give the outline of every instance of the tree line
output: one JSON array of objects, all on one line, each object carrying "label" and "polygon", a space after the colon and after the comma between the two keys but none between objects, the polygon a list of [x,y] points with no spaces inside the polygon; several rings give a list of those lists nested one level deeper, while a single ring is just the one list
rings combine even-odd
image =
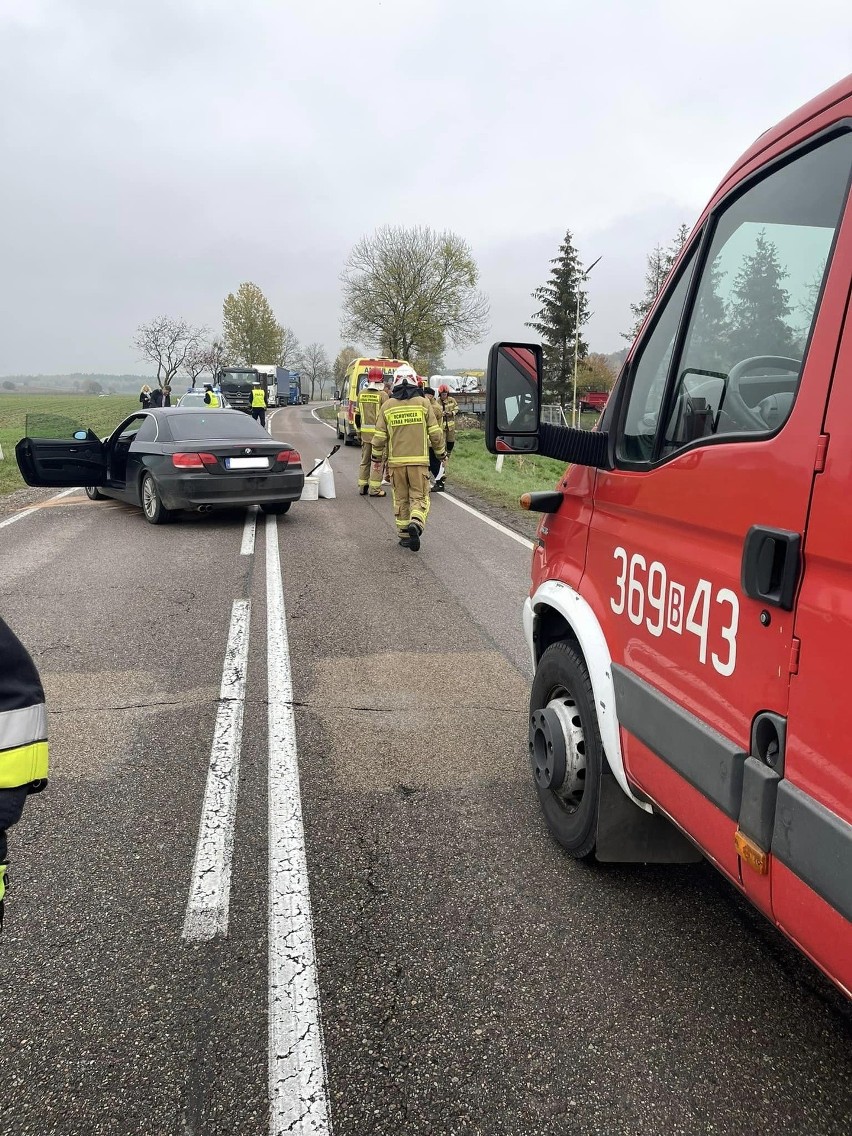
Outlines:
[{"label": "tree line", "polygon": [[249,281],[240,284],[235,293],[229,293],[223,303],[221,332],[215,332],[179,317],[159,316],[139,326],[131,343],[142,359],[149,361],[156,369],[156,382],[162,388],[170,386],[182,376],[193,389],[201,377],[207,375],[214,381],[225,367],[273,364],[299,372],[311,399],[323,398],[332,381],[332,369],[322,344],[312,343],[303,347],[291,328],[279,322],[268,299],[256,284]]}]

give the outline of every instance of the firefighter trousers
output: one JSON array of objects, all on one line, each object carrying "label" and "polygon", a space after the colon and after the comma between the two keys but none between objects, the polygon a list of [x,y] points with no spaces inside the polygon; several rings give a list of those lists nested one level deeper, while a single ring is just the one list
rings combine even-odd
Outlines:
[{"label": "firefighter trousers", "polygon": [[410,521],[415,522],[422,531],[425,527],[429,511],[429,473],[427,465],[404,465],[390,467],[393,506],[397,529],[401,534],[405,534]]},{"label": "firefighter trousers", "polygon": [[369,485],[369,492],[374,495],[381,490],[382,474],[382,463],[372,463],[371,457],[372,447],[372,432],[368,433],[362,431],[361,442],[361,452],[358,483],[359,490]]}]

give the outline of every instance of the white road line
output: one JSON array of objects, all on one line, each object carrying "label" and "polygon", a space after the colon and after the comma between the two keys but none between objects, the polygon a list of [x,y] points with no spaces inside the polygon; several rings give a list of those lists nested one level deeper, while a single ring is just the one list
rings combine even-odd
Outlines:
[{"label": "white road line", "polygon": [[483,522],[527,548],[531,550],[534,548],[534,543],[511,530],[505,526],[493,520],[469,505],[446,492],[438,494],[433,494],[432,499],[439,497],[452,502],[462,509],[475,516]]},{"label": "white road line", "polygon": [[190,890],[182,936],[186,940],[201,941],[227,935],[232,858],[249,641],[250,600],[234,600],[223,669],[220,694]]},{"label": "white road line", "polygon": [[[14,514],[0,521],[0,528],[5,527],[39,510],[41,506],[37,505]],[[79,491],[80,487],[75,487],[66,488],[52,497],[48,500],[56,500],[70,495]]]},{"label": "white road line", "polygon": [[[318,407],[311,411],[311,415],[316,421],[337,433],[337,428],[336,426],[317,417],[316,410],[322,407]],[[323,405],[332,405],[331,403],[327,403]]]},{"label": "white road line", "polygon": [[240,551],[240,555],[253,555],[255,548],[255,536],[258,511],[257,506],[249,506],[247,510],[242,539]]},{"label": "white road line", "polygon": [[295,1136],[326,1136],[331,1132],[308,876],[301,807],[292,682],[280,564],[276,518],[271,515],[266,518],[269,774],[268,795],[269,819],[269,929],[268,1020],[270,1135],[291,1133]]}]

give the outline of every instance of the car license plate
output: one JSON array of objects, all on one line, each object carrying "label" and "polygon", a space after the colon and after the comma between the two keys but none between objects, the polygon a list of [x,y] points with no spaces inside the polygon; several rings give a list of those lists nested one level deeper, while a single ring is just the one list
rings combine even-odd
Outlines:
[{"label": "car license plate", "polygon": [[234,458],[225,458],[226,469],[269,469],[269,459],[264,457],[236,457]]}]

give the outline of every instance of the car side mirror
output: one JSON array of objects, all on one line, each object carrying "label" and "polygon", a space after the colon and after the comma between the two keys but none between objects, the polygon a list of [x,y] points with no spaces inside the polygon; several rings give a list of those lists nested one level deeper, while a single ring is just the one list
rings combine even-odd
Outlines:
[{"label": "car side mirror", "polygon": [[540,395],[543,370],[543,355],[541,345],[503,342],[493,345],[490,351],[486,375],[486,446],[491,453],[537,453],[540,415]]},{"label": "car side mirror", "polygon": [[74,440],[83,441],[88,439],[89,435],[89,430],[76,430],[73,435]]}]

